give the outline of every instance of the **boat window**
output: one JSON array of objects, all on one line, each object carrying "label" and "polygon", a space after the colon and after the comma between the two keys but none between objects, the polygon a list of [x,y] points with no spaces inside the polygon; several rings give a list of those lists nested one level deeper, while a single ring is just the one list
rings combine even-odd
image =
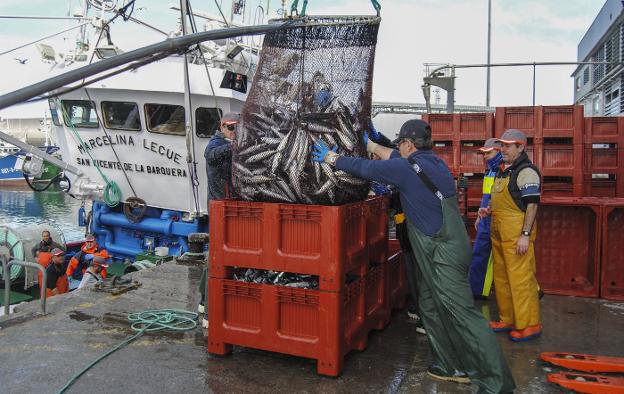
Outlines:
[{"label": "boat window", "polygon": [[141,131],[141,124],[138,105],[132,102],[112,102],[104,101],[101,103],[102,107],[103,120],[106,127],[112,129]]},{"label": "boat window", "polygon": [[59,116],[57,108],[57,104],[55,100],[54,99],[50,99],[49,101],[48,99],[50,111],[52,119],[54,125],[59,126],[61,126],[61,123],[59,119]]},{"label": "boat window", "polygon": [[212,137],[219,126],[219,121],[222,115],[222,111],[217,108],[205,108],[201,107],[196,109],[195,118],[196,116],[196,135],[201,138],[208,138]]},{"label": "boat window", "polygon": [[[71,126],[85,128],[98,128],[99,126],[97,116],[93,102],[80,100],[63,100],[62,102],[63,108],[69,119],[65,118],[67,126]],[[72,123],[70,124],[67,123],[68,119]]]},{"label": "boat window", "polygon": [[147,127],[150,132],[166,134],[181,135],[185,135],[185,111],[183,106],[160,104],[145,104],[145,110]]}]

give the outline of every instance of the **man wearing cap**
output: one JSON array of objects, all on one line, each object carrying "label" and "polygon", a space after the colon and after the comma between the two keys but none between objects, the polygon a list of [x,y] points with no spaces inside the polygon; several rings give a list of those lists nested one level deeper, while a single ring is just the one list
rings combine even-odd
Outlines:
[{"label": "man wearing cap", "polygon": [[[55,248],[50,251],[51,256],[51,264],[48,265],[46,269],[46,297],[50,297],[56,295],[66,293],[69,291],[68,280],[63,266],[64,264],[64,251],[59,248]],[[39,272],[39,282],[42,286],[42,276]]]},{"label": "man wearing cap", "polygon": [[[85,243],[82,247],[80,251],[71,258],[66,272],[72,289],[77,287],[82,279],[85,272],[95,256],[100,256],[107,260],[109,256],[107,251],[99,246],[96,241],[96,237],[92,234],[88,234],[85,239]],[[106,268],[102,272],[102,276],[106,278]]]},{"label": "man wearing cap", "polygon": [[399,151],[381,146],[369,140],[368,133],[364,132],[363,139],[368,151],[377,155],[382,159],[377,161],[341,156],[321,141],[314,145],[313,160],[326,162],[336,168],[366,179],[396,186],[399,190],[401,202],[407,219],[408,237],[421,275],[417,276],[420,312],[434,357],[434,364],[428,368],[428,374],[433,378],[452,382],[477,384],[482,392],[493,393],[505,393],[514,391],[515,383],[497,341],[484,318],[475,308],[468,280],[468,270],[471,257],[471,248],[469,239],[459,211],[453,178],[445,163],[432,152],[431,128],[425,121],[414,119],[403,123],[396,141]]},{"label": "man wearing cap", "polygon": [[107,261],[104,257],[100,256],[94,256],[91,264],[84,274],[78,286],[78,289],[93,285],[102,281],[104,277],[102,274],[108,266]]},{"label": "man wearing cap", "polygon": [[502,160],[502,155],[500,152],[501,143],[495,138],[491,138],[486,141],[484,146],[479,149],[479,153],[483,154],[483,159],[486,164],[486,172],[483,179],[483,185],[482,189],[483,195],[475,225],[477,232],[473,248],[472,260],[470,265],[469,276],[470,283],[473,295],[477,299],[482,299],[489,296],[493,277],[493,268],[491,251],[490,228],[490,218],[485,212],[489,204],[491,190],[495,176],[501,166]]},{"label": "man wearing cap", "polygon": [[537,281],[535,277],[536,269],[534,247],[536,232],[535,220],[537,213],[541,190],[539,170],[531,163],[526,152],[527,137],[521,130],[509,129],[500,138],[504,166],[504,170],[498,172],[491,191],[490,209],[492,217],[491,222],[491,235],[494,264],[494,284],[500,319],[489,324],[495,332],[509,332],[509,339],[517,342],[530,340],[539,337],[542,331]]},{"label": "man wearing cap", "polygon": [[223,199],[231,196],[232,191],[231,166],[232,148],[231,144],[235,137],[236,129],[240,119],[240,114],[231,112],[225,114],[220,121],[220,128],[209,141],[204,154],[208,181],[208,203],[214,199]]}]

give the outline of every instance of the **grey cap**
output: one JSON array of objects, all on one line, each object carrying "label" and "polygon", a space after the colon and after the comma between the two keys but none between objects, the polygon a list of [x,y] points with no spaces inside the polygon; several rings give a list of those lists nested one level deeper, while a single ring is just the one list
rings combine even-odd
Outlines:
[{"label": "grey cap", "polygon": [[490,138],[485,141],[483,147],[479,148],[480,153],[485,153],[489,152],[493,150],[500,150],[501,144],[501,142],[496,138]]},{"label": "grey cap", "polygon": [[510,144],[513,143],[525,145],[527,144],[527,138],[524,132],[516,129],[507,129],[503,134],[498,140],[499,141],[506,144]]},{"label": "grey cap", "polygon": [[431,137],[431,129],[430,125],[426,122],[420,119],[412,119],[407,121],[402,125],[397,138],[393,142],[394,145],[398,144],[401,140],[406,138],[411,139],[426,138],[427,136]]},{"label": "grey cap", "polygon": [[239,122],[240,120],[240,113],[233,112],[229,112],[229,113],[224,114],[221,119],[221,124],[234,124]]},{"label": "grey cap", "polygon": [[59,256],[64,255],[65,252],[62,249],[58,248],[53,248],[51,251],[51,255],[54,256]]}]

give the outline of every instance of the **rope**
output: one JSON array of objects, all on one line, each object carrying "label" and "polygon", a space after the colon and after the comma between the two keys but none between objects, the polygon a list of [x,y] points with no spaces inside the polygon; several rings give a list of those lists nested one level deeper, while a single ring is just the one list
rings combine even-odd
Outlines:
[{"label": "rope", "polygon": [[148,310],[129,314],[127,318],[132,323],[131,328],[137,333],[96,359],[72,377],[58,393],[59,394],[63,393],[84,374],[102,360],[111,354],[127,345],[147,332],[155,332],[164,330],[177,331],[179,332],[193,330],[197,325],[198,313],[175,309],[163,309],[161,310]]},{"label": "rope", "polygon": [[381,16],[380,15],[381,6],[378,0],[371,0],[373,6],[377,14],[377,16]]}]

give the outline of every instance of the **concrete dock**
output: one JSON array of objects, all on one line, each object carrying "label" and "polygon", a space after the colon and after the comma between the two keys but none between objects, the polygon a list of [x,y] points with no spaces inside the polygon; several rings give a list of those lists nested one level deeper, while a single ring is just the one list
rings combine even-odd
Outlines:
[{"label": "concrete dock", "polygon": [[[342,375],[335,379],[316,374],[316,361],[273,353],[236,347],[231,356],[215,357],[207,353],[207,331],[199,327],[183,333],[159,333],[147,334],[103,360],[79,379],[67,392],[72,393],[252,393],[262,392],[281,393],[303,392],[342,393],[472,393],[477,387],[433,381],[424,373],[432,360],[426,337],[417,333],[404,311],[394,311],[390,325],[384,331],[372,331],[366,351],[350,353],[346,358]],[[16,314],[0,318],[0,393],[56,393],[72,376],[98,357],[134,334],[127,319],[129,313],[150,309],[175,308],[196,311],[199,295],[197,290],[201,267],[169,263],[150,270],[134,273],[133,279],[141,281],[142,287],[117,296],[86,290],[49,298],[46,316],[37,315],[39,302],[18,305]],[[499,334],[499,341],[511,367],[518,386],[517,393],[562,393],[562,389],[547,382],[546,373],[559,370],[536,360],[541,351],[565,351],[624,357],[624,304],[600,300],[548,295],[541,301],[544,333],[540,339],[523,344],[513,343],[503,334]],[[485,314],[496,317],[495,301],[477,304]]]}]

